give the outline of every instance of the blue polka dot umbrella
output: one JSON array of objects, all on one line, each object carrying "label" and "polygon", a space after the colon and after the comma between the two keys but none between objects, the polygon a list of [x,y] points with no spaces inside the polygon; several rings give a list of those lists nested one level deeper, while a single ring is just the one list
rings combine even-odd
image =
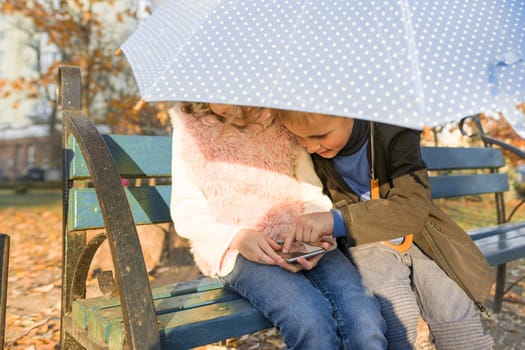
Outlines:
[{"label": "blue polka dot umbrella", "polygon": [[521,136],[525,138],[525,118],[519,107],[525,100],[525,2],[521,0],[474,0],[452,1],[418,0],[342,1],[232,0],[165,0],[121,46],[131,66],[142,97],[145,101],[190,101],[262,106],[352,117],[420,129],[482,112],[502,112]]}]

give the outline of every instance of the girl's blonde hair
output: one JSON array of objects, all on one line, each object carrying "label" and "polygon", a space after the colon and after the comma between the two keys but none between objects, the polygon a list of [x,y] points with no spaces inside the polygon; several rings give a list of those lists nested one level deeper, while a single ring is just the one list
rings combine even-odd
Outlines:
[{"label": "girl's blonde hair", "polygon": [[254,123],[258,123],[258,119],[265,108],[259,107],[252,107],[246,106],[232,105],[231,113],[227,116],[222,116],[215,113],[211,110],[209,103],[185,102],[181,102],[181,109],[183,112],[191,114],[198,118],[211,115],[214,116],[221,121],[226,125],[231,125],[239,111],[244,121],[246,121],[246,126]]}]

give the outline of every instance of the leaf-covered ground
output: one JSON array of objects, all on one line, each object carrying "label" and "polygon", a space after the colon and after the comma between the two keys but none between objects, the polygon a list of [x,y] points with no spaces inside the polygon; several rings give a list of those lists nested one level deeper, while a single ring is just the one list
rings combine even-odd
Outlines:
[{"label": "leaf-covered ground", "polygon": [[9,234],[11,238],[8,283],[5,346],[8,349],[53,349],[59,340],[60,317],[61,255],[61,215],[57,211],[7,208],[0,211],[0,231]]},{"label": "leaf-covered ground", "polygon": [[[11,244],[8,288],[5,349],[54,349],[59,340],[60,318],[61,254],[61,241],[62,217],[59,203],[55,201],[32,207],[21,205],[10,207],[5,203],[0,203],[0,232],[8,233],[11,237]],[[496,338],[496,350],[525,349],[525,335],[523,331],[525,327],[525,282],[521,281],[514,286],[507,297],[513,302],[505,301],[503,313],[485,319],[484,323],[491,334]],[[284,347],[277,331],[268,330],[222,343],[203,347],[209,349],[280,349]],[[173,273],[189,266],[174,266],[178,259],[168,259],[166,263],[157,270],[156,282],[172,278]],[[516,280],[525,275],[525,259],[510,264],[507,277],[511,280]],[[476,201],[468,212],[483,212],[483,207],[476,208]],[[430,345],[422,341],[419,349],[432,349]],[[185,272],[186,277],[192,273]]]}]

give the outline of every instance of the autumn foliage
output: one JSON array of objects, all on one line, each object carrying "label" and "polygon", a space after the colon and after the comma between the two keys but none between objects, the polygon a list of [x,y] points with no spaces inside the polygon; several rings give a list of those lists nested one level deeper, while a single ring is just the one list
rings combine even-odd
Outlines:
[{"label": "autumn foliage", "polygon": [[[91,0],[3,0],[0,4],[0,11],[14,28],[30,34],[29,39],[43,34],[47,40],[47,45],[55,47],[58,53],[54,62],[42,69],[34,79],[20,78],[9,80],[0,80],[0,98],[7,98],[15,91],[24,91],[23,98],[45,98],[54,109],[56,104],[53,87],[56,81],[57,69],[60,65],[74,65],[81,67],[82,77],[82,111],[96,122],[108,124],[125,133],[150,133],[165,130],[168,124],[161,105],[150,105],[145,112],[137,112],[132,109],[140,98],[129,66],[124,56],[116,56],[115,52],[125,39],[126,31],[122,30],[122,37],[115,37],[116,28],[127,28],[131,30],[138,22],[139,1]],[[35,50],[37,61],[42,49],[32,41],[28,40],[27,45]],[[56,121],[56,109],[50,121],[53,125]],[[107,16],[109,12],[112,16],[108,22]],[[23,18],[23,21],[15,21],[16,18]]]}]

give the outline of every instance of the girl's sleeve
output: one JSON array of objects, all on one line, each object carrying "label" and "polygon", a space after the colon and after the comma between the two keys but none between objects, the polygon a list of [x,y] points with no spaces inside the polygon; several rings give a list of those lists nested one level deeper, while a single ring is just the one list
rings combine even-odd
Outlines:
[{"label": "girl's sleeve", "polygon": [[204,194],[195,182],[191,178],[184,161],[177,152],[174,141],[174,148],[172,154],[172,188],[170,210],[175,229],[178,235],[190,240],[194,249],[206,252],[213,255],[205,257],[210,261],[215,261],[220,267],[220,263],[228,250],[231,243],[234,237],[243,227],[235,225],[224,224],[217,221],[208,205],[208,202]]}]

